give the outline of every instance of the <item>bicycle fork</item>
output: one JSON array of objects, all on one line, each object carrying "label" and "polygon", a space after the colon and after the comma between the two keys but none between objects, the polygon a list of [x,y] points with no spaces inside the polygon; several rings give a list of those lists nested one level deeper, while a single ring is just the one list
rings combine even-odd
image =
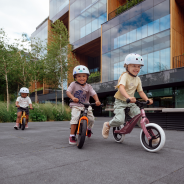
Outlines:
[{"label": "bicycle fork", "polygon": [[[78,126],[77,134],[79,134],[80,127],[81,121],[82,120],[86,120],[87,122],[87,126],[88,128],[88,118],[86,116],[82,116],[84,117],[81,117],[79,121]],[[86,130],[86,137],[87,135],[87,129]]]},{"label": "bicycle fork", "polygon": [[[143,131],[146,136],[148,140],[151,140],[152,138],[147,130],[146,126],[144,125],[149,123],[149,121],[146,116],[145,113],[144,109],[141,109],[142,118],[140,122],[141,128],[142,126]],[[152,135],[153,136],[155,136],[153,132],[152,131],[151,129],[150,132]]]}]

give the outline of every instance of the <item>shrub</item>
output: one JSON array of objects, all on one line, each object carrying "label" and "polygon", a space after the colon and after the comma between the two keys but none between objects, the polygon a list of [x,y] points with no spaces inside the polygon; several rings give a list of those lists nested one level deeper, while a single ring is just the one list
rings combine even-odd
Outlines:
[{"label": "shrub", "polygon": [[[32,121],[50,121],[48,120],[62,121],[64,120],[69,121],[71,118],[71,111],[69,107],[65,105],[63,111],[62,110],[62,104],[55,105],[55,104],[48,103],[46,104],[33,104],[34,110],[30,110],[30,112],[29,119]],[[17,117],[17,108],[16,108],[14,103],[13,102],[10,106],[10,108],[8,112],[7,109],[6,103],[2,102],[0,102],[0,122],[15,122]]]},{"label": "shrub", "polygon": [[94,72],[96,73],[91,73],[88,79],[87,83],[91,84],[90,83],[100,82],[101,78],[101,73],[99,72]]}]

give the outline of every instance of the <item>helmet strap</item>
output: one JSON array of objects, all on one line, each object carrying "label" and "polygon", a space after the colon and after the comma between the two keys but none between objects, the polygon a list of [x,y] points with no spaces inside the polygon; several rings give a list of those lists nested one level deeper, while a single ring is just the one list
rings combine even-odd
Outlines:
[{"label": "helmet strap", "polygon": [[137,77],[137,75],[133,75],[133,74],[129,72],[128,67],[128,66],[127,64],[126,71],[133,77]]},{"label": "helmet strap", "polygon": [[74,82],[82,86],[83,86],[87,83],[82,84],[76,81]]}]

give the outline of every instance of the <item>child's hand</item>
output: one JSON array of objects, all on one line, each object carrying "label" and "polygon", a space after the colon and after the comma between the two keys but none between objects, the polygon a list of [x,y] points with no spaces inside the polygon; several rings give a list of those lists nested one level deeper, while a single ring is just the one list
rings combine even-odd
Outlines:
[{"label": "child's hand", "polygon": [[96,106],[100,106],[101,104],[101,102],[99,101],[97,101],[95,102]]},{"label": "child's hand", "polygon": [[130,103],[135,103],[136,102],[136,98],[134,97],[129,97],[130,101]]},{"label": "child's hand", "polygon": [[148,99],[150,103],[147,105],[149,105],[153,104],[153,100],[152,99]]},{"label": "child's hand", "polygon": [[78,103],[79,101],[79,99],[77,98],[72,98],[73,102],[74,102]]},{"label": "child's hand", "polygon": [[19,105],[15,105],[19,108],[21,106]]}]

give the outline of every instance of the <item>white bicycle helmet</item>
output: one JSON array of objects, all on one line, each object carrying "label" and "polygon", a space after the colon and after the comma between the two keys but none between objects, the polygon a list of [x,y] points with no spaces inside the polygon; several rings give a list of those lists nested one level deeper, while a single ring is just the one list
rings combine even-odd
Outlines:
[{"label": "white bicycle helmet", "polygon": [[23,87],[20,89],[20,93],[25,93],[29,94],[29,89],[25,87]]},{"label": "white bicycle helmet", "polygon": [[134,53],[130,53],[132,54],[129,54],[126,56],[124,64],[128,65],[131,64],[138,64],[144,66],[144,62],[142,56],[139,56],[141,55]]},{"label": "white bicycle helmet", "polygon": [[80,65],[76,66],[73,70],[73,76],[75,79],[75,75],[78,74],[83,74],[81,73],[86,74],[89,76],[90,74],[89,70],[86,66],[82,65]]}]

